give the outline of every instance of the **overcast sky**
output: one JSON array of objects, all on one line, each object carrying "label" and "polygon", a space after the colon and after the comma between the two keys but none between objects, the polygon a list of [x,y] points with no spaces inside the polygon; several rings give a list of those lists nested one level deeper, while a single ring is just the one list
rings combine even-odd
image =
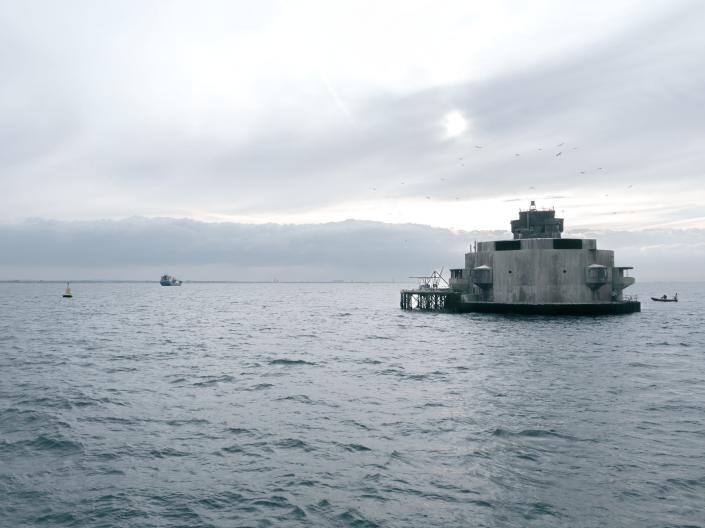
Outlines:
[{"label": "overcast sky", "polygon": [[[0,1],[0,233],[58,224],[27,219],[55,220],[66,228],[136,217],[184,218],[205,222],[315,224],[353,219],[467,230],[507,230],[509,220],[532,199],[558,210],[569,230],[677,232],[681,242],[704,253],[705,184],[705,3],[697,1],[487,2],[455,1],[254,2],[212,1]],[[651,237],[642,248],[671,244]]]}]

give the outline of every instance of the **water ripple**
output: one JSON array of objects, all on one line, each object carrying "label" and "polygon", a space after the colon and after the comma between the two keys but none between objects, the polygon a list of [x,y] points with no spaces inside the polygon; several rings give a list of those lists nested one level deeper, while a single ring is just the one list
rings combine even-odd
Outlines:
[{"label": "water ripple", "polygon": [[703,526],[702,498],[705,494],[705,355],[705,285],[693,285],[677,307],[645,304],[643,313],[621,317],[569,318],[408,313],[399,310],[397,285],[302,285],[282,284],[187,284],[176,290],[149,284],[77,284],[70,305],[52,284],[0,284],[0,526],[161,527],[302,526],[399,527],[612,526],[623,527]]}]

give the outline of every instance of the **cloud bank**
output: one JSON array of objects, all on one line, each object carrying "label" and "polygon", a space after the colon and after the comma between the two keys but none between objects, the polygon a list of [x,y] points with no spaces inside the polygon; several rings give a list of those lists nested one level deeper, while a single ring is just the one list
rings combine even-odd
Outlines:
[{"label": "cloud bank", "polygon": [[[166,271],[187,280],[319,280],[406,281],[410,275],[423,274],[442,267],[464,267],[463,256],[474,240],[511,238],[509,231],[456,231],[419,225],[356,221],[303,225],[207,223],[190,220],[133,218],[119,221],[78,222],[34,221],[0,225],[0,280],[37,280],[96,279],[153,280]],[[598,248],[615,249],[618,265],[636,266],[634,274],[639,280],[705,280],[705,229],[661,230],[572,232],[565,235],[598,238]]]}]

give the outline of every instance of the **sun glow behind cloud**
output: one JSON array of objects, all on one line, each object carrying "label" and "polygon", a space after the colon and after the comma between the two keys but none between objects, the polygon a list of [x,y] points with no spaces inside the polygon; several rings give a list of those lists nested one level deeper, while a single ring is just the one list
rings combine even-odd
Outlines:
[{"label": "sun glow behind cloud", "polygon": [[444,124],[446,136],[452,138],[461,135],[467,130],[468,126],[467,122],[460,111],[451,111],[444,118]]}]

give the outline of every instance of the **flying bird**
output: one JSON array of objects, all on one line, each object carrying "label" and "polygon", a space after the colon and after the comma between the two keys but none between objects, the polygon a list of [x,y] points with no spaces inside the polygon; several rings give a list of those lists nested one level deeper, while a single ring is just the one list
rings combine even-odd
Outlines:
[{"label": "flying bird", "polygon": [[519,153],[515,153],[515,157],[516,155],[517,157],[521,155]]},{"label": "flying bird", "polygon": [[555,146],[560,147],[564,145],[566,143],[562,142],[559,144]]},{"label": "flying bird", "polygon": [[484,147],[480,145],[475,145],[475,148],[480,149],[481,149]]},{"label": "flying bird", "polygon": [[562,151],[560,152],[558,152],[555,156],[557,157],[562,155]]}]

